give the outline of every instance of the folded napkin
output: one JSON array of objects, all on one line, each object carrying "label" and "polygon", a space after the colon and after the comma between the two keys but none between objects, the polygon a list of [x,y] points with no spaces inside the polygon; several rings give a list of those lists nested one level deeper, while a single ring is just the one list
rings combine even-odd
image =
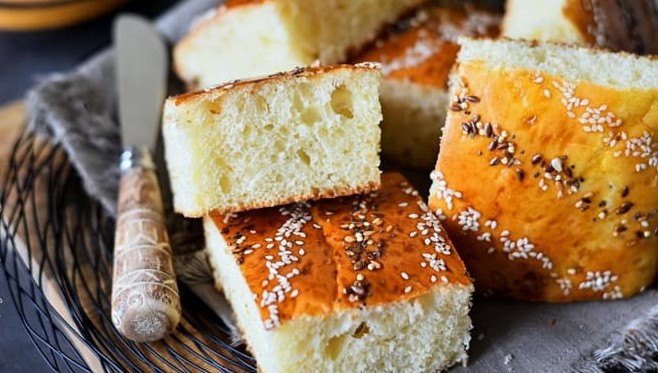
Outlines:
[{"label": "folded napkin", "polygon": [[[658,290],[650,288],[642,294],[627,300],[604,302],[586,302],[567,304],[545,304],[475,299],[472,315],[474,322],[469,364],[467,368],[457,367],[453,371],[538,371],[547,372],[580,371],[597,372],[613,370],[658,371]],[[107,50],[100,53],[71,72],[47,77],[28,94],[28,105],[31,130],[47,135],[64,148],[80,176],[89,195],[99,200],[110,214],[115,214],[119,174],[117,161],[121,148],[115,110],[116,98],[112,50]],[[230,308],[223,297],[214,290],[211,273],[200,246],[198,221],[185,220],[172,214],[168,227],[175,253],[175,265],[179,280],[183,282],[213,309],[230,326],[234,325]],[[157,20],[156,26],[169,41],[174,42],[186,33],[195,18],[217,5],[217,0],[189,0],[182,3]],[[239,341],[239,333],[234,328],[235,335]]]}]

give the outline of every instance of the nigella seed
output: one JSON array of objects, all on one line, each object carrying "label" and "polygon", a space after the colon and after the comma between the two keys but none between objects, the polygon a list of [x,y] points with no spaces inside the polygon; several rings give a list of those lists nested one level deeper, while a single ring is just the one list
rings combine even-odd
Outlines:
[{"label": "nigella seed", "polygon": [[462,111],[463,109],[460,104],[455,103],[450,106],[450,110],[455,111]]},{"label": "nigella seed", "polygon": [[571,168],[568,167],[564,169],[564,172],[568,178],[572,178],[573,176],[573,174]]},{"label": "nigella seed", "polygon": [[491,151],[495,150],[498,145],[498,144],[496,140],[494,140],[490,142],[488,146],[488,150]]},{"label": "nigella seed", "polygon": [[624,186],[621,193],[621,197],[623,198],[627,197],[629,193],[629,189],[628,186]]},{"label": "nigella seed", "polygon": [[623,202],[615,211],[615,213],[619,215],[624,214],[630,210],[634,205],[632,202]]},{"label": "nigella seed", "polygon": [[471,128],[469,124],[470,123],[463,122],[461,125],[462,131],[466,134],[470,134],[471,132]]},{"label": "nigella seed", "polygon": [[525,176],[525,175],[524,171],[520,169],[516,169],[516,175],[519,180],[519,181],[523,181]]},{"label": "nigella seed", "polygon": [[364,260],[360,260],[355,263],[354,264],[353,269],[356,270],[360,270],[364,268],[366,266],[366,262]]},{"label": "nigella seed", "polygon": [[635,233],[637,238],[640,239],[641,239],[645,238],[644,233],[641,231],[636,231]]},{"label": "nigella seed", "polygon": [[489,164],[490,166],[494,166],[498,164],[499,164],[500,161],[498,157],[493,157],[495,158],[492,158]]},{"label": "nigella seed", "polygon": [[465,97],[465,100],[474,103],[479,103],[480,101],[480,99],[476,96],[470,95]]},{"label": "nigella seed", "polygon": [[606,207],[607,203],[605,200],[603,200],[597,205],[600,207]]},{"label": "nigella seed", "polygon": [[472,121],[472,122],[477,124],[480,120],[481,119],[480,115],[475,114],[477,115],[473,116]]},{"label": "nigella seed", "polygon": [[487,125],[485,127],[485,135],[490,138],[493,136],[493,128],[491,124],[492,123],[487,123]]},{"label": "nigella seed", "polygon": [[497,145],[497,149],[500,150],[508,148],[509,144],[508,142],[502,142]]},{"label": "nigella seed", "polygon": [[531,161],[532,165],[536,165],[537,164],[542,160],[542,156],[540,154],[536,154],[532,156]]},{"label": "nigella seed", "polygon": [[658,237],[658,226],[654,229],[653,233],[655,237]]},{"label": "nigella seed", "polygon": [[619,233],[626,231],[628,229],[625,225],[621,225],[616,228],[616,232]]}]

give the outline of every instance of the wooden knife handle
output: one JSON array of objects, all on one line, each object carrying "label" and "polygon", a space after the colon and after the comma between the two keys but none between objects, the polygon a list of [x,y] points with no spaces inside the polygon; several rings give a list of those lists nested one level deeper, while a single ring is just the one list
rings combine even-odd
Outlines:
[{"label": "wooden knife handle", "polygon": [[149,342],[159,340],[174,330],[180,320],[181,312],[179,293],[172,263],[172,253],[165,225],[164,212],[161,193],[153,165],[148,150],[144,150],[137,163],[124,168],[126,159],[122,155],[122,174],[119,192],[118,215],[115,239],[112,296],[112,321],[121,334],[132,340],[140,342]]}]

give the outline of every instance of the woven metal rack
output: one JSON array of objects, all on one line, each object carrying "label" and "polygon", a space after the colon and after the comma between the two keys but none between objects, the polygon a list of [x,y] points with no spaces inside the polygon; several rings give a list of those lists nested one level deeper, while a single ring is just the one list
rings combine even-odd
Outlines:
[{"label": "woven metal rack", "polygon": [[106,371],[243,371],[256,372],[255,361],[243,348],[231,346],[228,328],[208,307],[183,286],[181,290],[184,307],[182,320],[176,331],[163,341],[150,344],[138,344],[121,337],[113,327],[110,317],[111,272],[114,220],[106,215],[102,207],[84,193],[78,177],[61,149],[27,132],[22,134],[13,147],[8,169],[0,179],[0,264],[10,289],[10,294],[29,337],[52,370],[65,372]]}]

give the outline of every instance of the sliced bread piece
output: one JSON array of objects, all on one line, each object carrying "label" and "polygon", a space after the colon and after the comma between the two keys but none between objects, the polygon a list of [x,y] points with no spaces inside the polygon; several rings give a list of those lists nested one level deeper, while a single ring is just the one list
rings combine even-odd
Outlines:
[{"label": "sliced bread piece", "polygon": [[449,99],[447,88],[448,75],[459,50],[456,39],[460,36],[497,36],[501,15],[492,7],[476,7],[470,3],[450,1],[433,1],[411,17],[401,20],[358,56],[355,61],[374,61],[382,64],[383,77],[381,91],[381,100],[383,116],[382,129],[382,155],[402,165],[418,168],[429,169],[435,165],[439,144],[440,132],[444,122]]},{"label": "sliced bread piece", "polygon": [[347,195],[377,189],[380,183],[379,152],[381,110],[378,98],[379,94],[380,72],[372,63],[301,69],[254,80],[238,81],[214,88],[169,98],[165,104],[163,126],[166,159],[173,192],[175,210],[189,217],[199,217],[210,211],[233,212],[319,198]]},{"label": "sliced bread piece", "polygon": [[579,47],[505,40],[496,41],[463,39],[451,91],[451,104],[429,198],[430,207],[445,218],[445,226],[481,291],[486,294],[525,300],[560,302],[579,300],[617,299],[638,293],[654,282],[658,265],[658,60]]},{"label": "sliced bread piece", "polygon": [[436,372],[467,359],[466,350],[469,344],[471,324],[469,314],[472,285],[463,265],[436,217],[429,211],[416,192],[399,174],[383,174],[382,190],[374,193],[222,216],[213,214],[204,218],[208,253],[218,284],[232,305],[240,328],[262,372]]},{"label": "sliced bread piece", "polygon": [[658,54],[658,9],[655,0],[632,0],[626,1],[604,0],[545,0],[541,1],[507,0],[505,17],[503,23],[503,36],[517,38],[568,43],[606,48],[614,50],[622,50],[642,54]]},{"label": "sliced bread piece", "polygon": [[175,71],[190,87],[203,88],[229,81],[274,73],[308,65],[317,59],[323,64],[344,63],[350,51],[355,51],[371,40],[389,23],[393,22],[403,13],[420,4],[422,0],[369,0],[361,1],[343,0],[321,1],[293,0],[230,0],[195,24],[190,33],[177,44],[174,50]]}]

